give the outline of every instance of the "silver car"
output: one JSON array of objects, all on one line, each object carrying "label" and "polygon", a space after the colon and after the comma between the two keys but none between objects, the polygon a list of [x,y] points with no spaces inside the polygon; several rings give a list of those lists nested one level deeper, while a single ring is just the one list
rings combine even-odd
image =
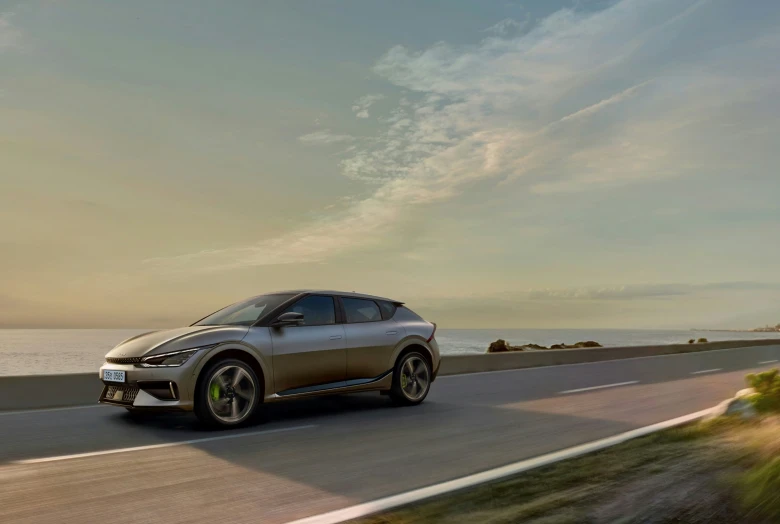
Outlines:
[{"label": "silver car", "polygon": [[400,405],[416,405],[424,400],[439,369],[440,353],[435,337],[436,325],[426,321],[398,301],[374,296],[346,292],[306,290],[274,293],[257,296],[226,307],[187,327],[147,333],[125,340],[108,353],[98,376],[105,384],[99,402],[124,407],[133,412],[144,410],[171,410],[192,411],[207,425],[236,426],[249,422],[261,403],[296,399],[318,395],[364,391],[380,391]]}]

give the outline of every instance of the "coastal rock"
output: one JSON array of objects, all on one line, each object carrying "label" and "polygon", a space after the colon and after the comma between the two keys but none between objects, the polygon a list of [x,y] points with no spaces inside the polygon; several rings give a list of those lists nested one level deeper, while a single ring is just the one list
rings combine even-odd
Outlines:
[{"label": "coastal rock", "polygon": [[579,342],[574,345],[574,347],[579,348],[598,348],[603,347],[601,344],[595,341],[586,341],[584,342]]},{"label": "coastal rock", "polygon": [[498,353],[518,350],[519,349],[511,348],[504,339],[498,339],[490,344],[487,353]]},{"label": "coastal rock", "polygon": [[509,344],[503,339],[499,339],[491,343],[487,351],[489,353],[516,352],[516,351],[533,350],[577,349],[586,348],[598,348],[603,347],[600,343],[593,341],[582,341],[572,345],[568,345],[563,343],[553,345],[548,348],[548,347],[532,343],[519,346],[513,346]]}]

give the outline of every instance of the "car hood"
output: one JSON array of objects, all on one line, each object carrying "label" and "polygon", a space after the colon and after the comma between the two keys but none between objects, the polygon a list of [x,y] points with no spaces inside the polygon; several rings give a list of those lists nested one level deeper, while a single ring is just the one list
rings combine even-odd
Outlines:
[{"label": "car hood", "polygon": [[149,332],[135,336],[120,343],[105,356],[109,358],[129,358],[169,352],[234,341],[241,341],[247,333],[249,328],[244,326],[191,326],[180,328]]}]

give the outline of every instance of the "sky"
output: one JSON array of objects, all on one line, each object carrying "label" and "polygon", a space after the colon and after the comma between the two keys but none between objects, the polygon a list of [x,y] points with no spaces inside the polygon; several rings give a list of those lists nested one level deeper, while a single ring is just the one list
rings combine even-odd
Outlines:
[{"label": "sky", "polygon": [[398,299],[444,328],[750,328],[780,322],[780,66],[780,4],[775,0],[461,1],[206,1],[0,1],[0,327],[162,327],[186,325],[227,304],[262,292],[302,288],[354,290]]}]

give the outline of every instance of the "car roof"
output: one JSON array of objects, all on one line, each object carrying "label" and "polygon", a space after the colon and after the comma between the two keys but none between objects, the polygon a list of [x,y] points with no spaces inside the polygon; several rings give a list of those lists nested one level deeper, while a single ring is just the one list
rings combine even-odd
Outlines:
[{"label": "car roof", "polygon": [[267,294],[292,294],[296,295],[305,293],[312,294],[319,294],[336,295],[344,297],[360,298],[374,300],[379,300],[391,302],[397,305],[403,304],[403,302],[385,297],[378,296],[354,292],[355,291],[350,292],[333,290],[311,289],[299,289],[297,290],[289,290],[272,292]]}]

